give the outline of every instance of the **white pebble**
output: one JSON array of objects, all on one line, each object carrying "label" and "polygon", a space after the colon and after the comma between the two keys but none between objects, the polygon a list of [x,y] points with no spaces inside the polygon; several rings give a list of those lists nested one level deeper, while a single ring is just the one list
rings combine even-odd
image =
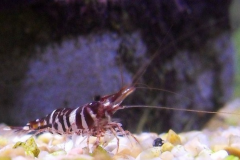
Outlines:
[{"label": "white pebble", "polygon": [[67,141],[64,145],[64,148],[66,152],[72,151],[70,150],[72,149],[74,144],[73,145],[73,141],[69,141],[71,140]]},{"label": "white pebble", "polygon": [[26,157],[21,156],[17,156],[17,157],[12,158],[12,160],[26,160]]},{"label": "white pebble", "polygon": [[228,155],[228,153],[224,150],[220,150],[216,152],[211,155],[211,158],[214,160],[221,160],[227,157]]},{"label": "white pebble", "polygon": [[78,155],[83,154],[83,149],[81,148],[74,148],[70,150],[67,154],[68,155]]},{"label": "white pebble", "polygon": [[174,159],[175,160],[176,157],[177,160],[192,160],[194,159],[192,155],[186,151],[184,147],[180,145],[178,145],[174,147],[171,151],[171,152],[175,158]]},{"label": "white pebble", "polygon": [[210,148],[215,146],[224,145],[228,144],[229,141],[228,138],[224,137],[222,137],[219,135],[215,135],[213,138],[212,136]]},{"label": "white pebble", "polygon": [[194,156],[194,157],[198,155],[203,149],[207,148],[207,146],[203,144],[199,141],[199,138],[195,138],[185,144],[184,147],[186,151]]},{"label": "white pebble", "polygon": [[240,137],[235,135],[231,135],[229,138],[229,145],[232,147],[240,149]]},{"label": "white pebble", "polygon": [[221,133],[221,134],[223,137],[227,137],[227,138],[233,135],[237,135],[236,136],[240,135],[240,128],[236,127],[230,127],[226,130],[223,130]]},{"label": "white pebble", "polygon": [[160,160],[161,148],[162,147],[154,147],[150,148],[142,152],[137,156],[136,160],[150,160],[150,159],[152,160],[156,158]]},{"label": "white pebble", "polygon": [[174,157],[172,153],[168,151],[164,151],[166,152],[163,152],[160,156],[161,159],[164,160],[173,160]]},{"label": "white pebble", "polygon": [[44,157],[50,154],[48,153],[50,152],[45,151],[41,151],[38,156],[38,158],[42,159]]},{"label": "white pebble", "polygon": [[171,152],[174,156],[175,157],[179,157],[187,153],[187,152],[183,146],[179,145],[175,146],[171,151]]},{"label": "white pebble", "polygon": [[202,132],[198,131],[189,131],[191,132],[181,133],[178,135],[180,136],[183,143],[184,143],[196,137],[200,134],[202,134]]},{"label": "white pebble", "polygon": [[209,149],[203,149],[198,155],[196,158],[196,160],[202,160],[211,159],[211,157],[212,151]]},{"label": "white pebble", "polygon": [[[153,145],[154,138],[150,137],[146,138],[144,138],[140,143],[141,147],[144,149],[150,148],[154,146]],[[155,139],[156,139],[156,138],[155,137]]]}]

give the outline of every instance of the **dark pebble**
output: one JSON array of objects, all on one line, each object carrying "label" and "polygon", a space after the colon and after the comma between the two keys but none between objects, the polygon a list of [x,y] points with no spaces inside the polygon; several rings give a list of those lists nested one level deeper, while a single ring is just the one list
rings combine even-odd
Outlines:
[{"label": "dark pebble", "polygon": [[153,142],[153,146],[156,147],[158,147],[163,145],[163,140],[160,138],[156,138]]}]

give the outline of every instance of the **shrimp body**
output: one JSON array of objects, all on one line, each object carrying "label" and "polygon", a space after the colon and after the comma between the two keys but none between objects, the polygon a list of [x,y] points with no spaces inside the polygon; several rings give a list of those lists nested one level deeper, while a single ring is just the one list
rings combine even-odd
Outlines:
[{"label": "shrimp body", "polygon": [[118,110],[124,108],[120,105],[124,99],[135,90],[135,87],[129,86],[131,87],[125,87],[116,93],[109,95],[101,97],[98,101],[94,101],[74,109],[70,108],[63,108],[57,109],[52,112],[43,118],[34,120],[29,122],[23,127],[10,127],[14,129],[18,128],[19,131],[34,132],[40,133],[47,131],[54,133],[62,134],[66,134],[70,135],[74,133],[79,134],[86,135],[101,136],[102,133],[107,130],[115,131],[115,128],[118,128],[118,130],[123,130],[120,127],[119,123],[112,122],[111,118],[114,113]]}]

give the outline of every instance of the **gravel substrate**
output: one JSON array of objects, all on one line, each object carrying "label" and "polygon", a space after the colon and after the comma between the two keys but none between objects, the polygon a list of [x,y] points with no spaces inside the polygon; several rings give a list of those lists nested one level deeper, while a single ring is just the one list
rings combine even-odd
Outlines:
[{"label": "gravel substrate", "polygon": [[61,160],[88,160],[97,159],[108,160],[113,159],[124,160],[122,159],[131,160],[175,160],[179,159],[186,160],[190,160],[194,159],[201,160],[238,160],[240,156],[240,127],[230,127],[227,129],[218,129],[214,131],[202,130],[204,131],[194,131],[176,134],[175,132],[171,130],[167,133],[162,133],[159,135],[155,133],[143,133],[139,135],[133,135],[140,142],[138,142],[131,136],[127,136],[119,137],[119,149],[118,147],[117,139],[111,134],[106,133],[104,138],[102,138],[99,146],[94,145],[96,141],[96,137],[89,137],[89,145],[87,145],[87,138],[85,137],[73,135],[72,137],[58,135],[54,135],[49,133],[44,133],[36,137],[32,137],[32,135],[22,135],[10,132],[2,131],[5,126],[1,126],[0,137],[0,160],[5,160],[9,159],[16,160],[32,159]]}]

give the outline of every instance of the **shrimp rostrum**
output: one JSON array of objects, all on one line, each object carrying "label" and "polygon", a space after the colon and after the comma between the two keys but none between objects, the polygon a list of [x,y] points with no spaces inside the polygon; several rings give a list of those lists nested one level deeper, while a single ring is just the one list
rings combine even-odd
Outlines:
[{"label": "shrimp rostrum", "polygon": [[46,131],[63,135],[70,135],[75,134],[85,136],[96,136],[98,140],[103,136],[106,131],[112,132],[117,139],[119,147],[119,140],[117,135],[122,135],[131,134],[130,132],[123,130],[120,123],[112,121],[112,117],[115,112],[119,110],[125,108],[121,104],[124,99],[136,89],[132,86],[123,88],[116,93],[102,97],[97,100],[74,109],[70,108],[63,108],[57,109],[43,118],[28,122],[24,127],[9,127],[13,130],[25,132],[29,133],[31,132],[35,132],[38,134]]}]

